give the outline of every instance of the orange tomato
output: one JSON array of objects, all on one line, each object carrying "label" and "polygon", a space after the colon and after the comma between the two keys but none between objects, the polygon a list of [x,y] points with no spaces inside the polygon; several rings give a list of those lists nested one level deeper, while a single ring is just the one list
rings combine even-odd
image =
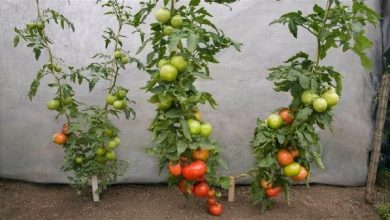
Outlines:
[{"label": "orange tomato", "polygon": [[208,195],[209,198],[214,198],[215,194],[215,190],[214,189],[210,189],[212,190],[209,190]]},{"label": "orange tomato", "polygon": [[53,142],[57,144],[62,145],[66,143],[67,141],[67,136],[61,133],[58,133],[54,135],[53,138]]},{"label": "orange tomato", "polygon": [[170,172],[173,176],[177,176],[181,175],[182,169],[181,165],[180,164],[180,163],[175,164],[171,161],[170,163],[169,161],[168,168]]},{"label": "orange tomato", "polygon": [[192,151],[192,158],[195,160],[199,160],[206,161],[208,159],[209,155],[209,150],[205,149],[199,148],[197,149]]},{"label": "orange tomato", "polygon": [[282,166],[285,166],[293,162],[294,162],[294,160],[293,156],[288,150],[284,149],[280,149],[277,153],[277,159],[278,163]]},{"label": "orange tomato", "polygon": [[308,173],[305,167],[301,166],[301,168],[300,172],[297,176],[291,177],[293,180],[298,181],[302,181],[306,179],[308,175]]}]

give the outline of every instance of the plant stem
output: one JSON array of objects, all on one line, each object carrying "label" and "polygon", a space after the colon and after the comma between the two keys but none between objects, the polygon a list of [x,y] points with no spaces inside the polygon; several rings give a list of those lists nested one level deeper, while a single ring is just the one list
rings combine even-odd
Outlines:
[{"label": "plant stem", "polygon": [[317,49],[316,58],[315,67],[313,68],[313,72],[316,66],[317,67],[319,65],[320,59],[320,55],[322,51],[322,46],[320,36],[323,30],[324,30],[324,26],[325,26],[331,4],[330,0],[327,0],[326,10],[325,11],[323,20],[321,28],[317,35],[316,34],[317,40]]},{"label": "plant stem", "polygon": [[[45,32],[45,28],[43,28],[42,31],[42,35],[43,35],[42,39],[48,52],[49,58],[49,63],[51,64],[51,68],[48,68],[55,79],[56,83],[58,86],[59,87],[61,83],[60,80],[55,74],[53,68],[54,70],[53,63],[53,54],[49,45],[49,43],[47,40],[47,36]],[[36,0],[36,5],[38,18],[43,24],[45,23],[42,17],[42,15],[40,9],[40,5],[39,0]],[[61,104],[63,105],[63,103],[62,102],[64,97],[63,96],[61,89],[58,89],[58,91],[60,99]],[[66,112],[64,113],[67,119],[68,125],[70,122],[70,118],[69,116]]]},{"label": "plant stem", "polygon": [[[112,62],[112,65],[114,76],[111,77],[110,82],[110,87],[108,93],[110,94],[114,88],[116,84],[117,78],[119,74],[119,68],[117,62]],[[119,36],[123,26],[122,22],[119,17],[121,15],[119,14],[119,16],[116,16],[119,18],[118,22],[118,29],[115,35],[115,39],[114,52],[118,50],[119,40]],[[108,106],[107,102],[105,105],[105,110],[107,113]],[[122,8],[124,5],[124,1],[122,1]],[[116,12],[119,13],[118,11]]]},{"label": "plant stem", "polygon": [[176,0],[172,0],[171,3],[171,11],[174,11],[175,10],[175,6]]}]

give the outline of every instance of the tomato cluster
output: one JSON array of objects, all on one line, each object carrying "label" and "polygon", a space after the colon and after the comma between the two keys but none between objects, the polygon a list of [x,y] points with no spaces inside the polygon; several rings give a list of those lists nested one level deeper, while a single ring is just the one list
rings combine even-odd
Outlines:
[{"label": "tomato cluster", "polygon": [[209,212],[210,214],[218,216],[222,214],[222,205],[218,203],[215,196],[215,192],[207,183],[206,176],[207,170],[207,166],[205,162],[209,156],[209,150],[200,148],[192,151],[192,158],[191,162],[187,157],[181,157],[180,161],[177,163],[171,161],[168,165],[168,169],[171,176],[178,177],[182,180],[178,183],[178,187],[182,193],[186,196],[192,194],[197,197],[207,198],[207,204],[209,208]]}]

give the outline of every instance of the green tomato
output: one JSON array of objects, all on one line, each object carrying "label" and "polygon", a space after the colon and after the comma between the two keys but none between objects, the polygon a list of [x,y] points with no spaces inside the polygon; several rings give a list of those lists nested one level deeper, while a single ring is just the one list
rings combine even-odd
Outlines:
[{"label": "green tomato", "polygon": [[306,90],[302,93],[301,97],[301,101],[306,105],[311,105],[313,101],[317,95],[311,92],[313,91],[310,90]]},{"label": "green tomato", "polygon": [[113,149],[114,149],[119,145],[116,140],[112,139],[107,143],[107,147],[112,150]]},{"label": "green tomato", "polygon": [[116,155],[115,152],[114,152],[110,150],[108,150],[105,155],[105,157],[107,160],[111,160],[112,161],[116,159]]},{"label": "green tomato", "polygon": [[299,175],[300,171],[301,171],[301,167],[299,163],[294,162],[284,167],[283,170],[284,174],[289,177],[293,177]]},{"label": "green tomato", "polygon": [[329,107],[336,106],[339,101],[339,97],[337,93],[333,91],[329,90],[330,91],[326,91],[321,97],[325,99],[326,100]]},{"label": "green tomato", "polygon": [[174,101],[170,98],[166,98],[161,100],[159,100],[161,101],[157,103],[158,107],[158,109],[162,110],[166,110],[170,108],[172,106],[173,102]]},{"label": "green tomato", "polygon": [[35,23],[30,23],[26,24],[27,29],[32,30],[36,28],[37,28],[37,24]]},{"label": "green tomato", "polygon": [[187,62],[184,57],[180,56],[173,56],[171,59],[170,63],[179,71],[184,71],[187,67]]},{"label": "green tomato", "polygon": [[178,15],[176,15],[172,17],[170,21],[171,25],[175,28],[177,28],[181,27],[183,23],[183,19],[182,16]]},{"label": "green tomato", "polygon": [[212,133],[213,129],[211,124],[209,123],[204,123],[202,124],[201,125],[201,133],[200,131],[201,136],[205,137],[206,138]]},{"label": "green tomato", "polygon": [[80,156],[78,157],[76,157],[75,161],[77,164],[81,164],[83,162],[84,158]]},{"label": "green tomato", "polygon": [[188,126],[189,124],[189,129],[191,134],[194,135],[200,134],[201,130],[201,125],[199,121],[193,119],[189,119],[188,121],[187,119]]},{"label": "green tomato", "polygon": [[103,156],[105,154],[106,150],[104,147],[99,147],[96,152],[96,155],[99,156]]},{"label": "green tomato", "polygon": [[57,72],[61,72],[62,70],[61,66],[55,64],[54,66],[54,70]]},{"label": "green tomato", "polygon": [[119,99],[124,99],[126,96],[128,91],[124,89],[119,89],[116,93],[116,97]]},{"label": "green tomato", "polygon": [[277,129],[282,125],[283,121],[280,115],[278,114],[272,114],[266,119],[268,127],[275,129]]},{"label": "green tomato", "polygon": [[57,100],[50,100],[47,104],[47,108],[50,110],[58,110],[60,107],[60,102]]},{"label": "green tomato", "polygon": [[155,16],[156,20],[164,24],[165,23],[169,21],[171,17],[171,13],[170,10],[162,8],[156,11]]},{"label": "green tomato", "polygon": [[104,130],[104,134],[109,137],[115,137],[116,136],[116,132],[113,130],[109,128],[105,128]]},{"label": "green tomato", "polygon": [[69,105],[73,103],[73,100],[71,96],[67,96],[67,97],[63,99],[63,104],[65,105]]},{"label": "green tomato", "polygon": [[165,59],[161,59],[158,63],[159,70],[160,69],[165,65],[170,63],[169,62],[169,61]]},{"label": "green tomato", "polygon": [[120,138],[118,137],[114,137],[114,139],[113,140],[119,145],[121,142]]},{"label": "green tomato", "polygon": [[112,105],[117,99],[117,97],[115,95],[109,94],[106,96],[106,102],[108,105]]},{"label": "green tomato", "polygon": [[36,25],[37,29],[42,30],[44,27],[44,23],[42,22],[38,22]]},{"label": "green tomato", "polygon": [[173,32],[174,28],[172,26],[168,25],[164,27],[163,32],[164,35],[168,36]]},{"label": "green tomato", "polygon": [[176,80],[176,79],[178,72],[176,68],[173,65],[167,64],[163,66],[162,66],[160,70],[160,79],[164,81],[172,81]]},{"label": "green tomato", "polygon": [[129,57],[125,56],[121,58],[121,63],[124,64],[128,64],[130,60]]},{"label": "green tomato", "polygon": [[328,105],[327,101],[323,98],[318,98],[313,101],[313,109],[318,112],[323,112],[327,109]]},{"label": "green tomato", "polygon": [[122,52],[118,50],[114,52],[114,58],[117,59],[121,59],[123,56]]},{"label": "green tomato", "polygon": [[118,101],[114,101],[113,105],[114,109],[118,110],[122,110],[125,109],[126,105],[126,102],[123,100],[116,100]]},{"label": "green tomato", "polygon": [[96,156],[96,161],[99,163],[104,164],[107,160],[103,155],[101,156]]}]

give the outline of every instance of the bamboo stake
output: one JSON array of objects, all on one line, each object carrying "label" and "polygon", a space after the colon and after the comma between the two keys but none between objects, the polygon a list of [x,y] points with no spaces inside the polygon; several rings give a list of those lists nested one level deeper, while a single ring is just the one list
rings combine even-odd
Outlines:
[{"label": "bamboo stake", "polygon": [[231,176],[229,178],[230,182],[230,186],[228,192],[228,202],[234,202],[235,196],[235,177]]},{"label": "bamboo stake", "polygon": [[99,200],[99,193],[97,192],[98,188],[98,179],[96,175],[94,175],[91,177],[92,187],[93,201],[95,202],[99,202],[100,198]]},{"label": "bamboo stake", "polygon": [[373,141],[370,162],[368,172],[366,191],[365,193],[366,201],[371,204],[374,203],[376,188],[375,190],[375,185],[378,165],[380,154],[383,133],[383,129],[386,117],[386,113],[387,105],[389,97],[390,85],[390,74],[385,74],[382,78],[382,84],[380,89],[378,98],[379,100],[378,107],[376,115],[375,129]]}]

